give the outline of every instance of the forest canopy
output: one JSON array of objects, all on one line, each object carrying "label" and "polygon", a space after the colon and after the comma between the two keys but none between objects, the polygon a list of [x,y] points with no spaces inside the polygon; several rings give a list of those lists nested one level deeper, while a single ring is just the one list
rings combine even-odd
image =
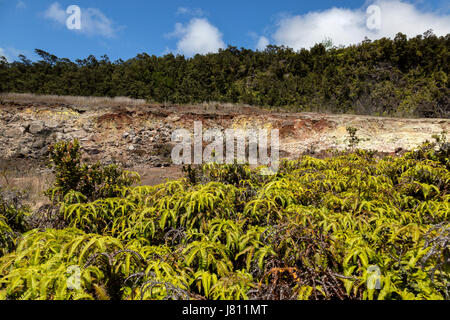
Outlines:
[{"label": "forest canopy", "polygon": [[123,96],[146,99],[152,102],[166,102],[184,104],[208,101],[239,103],[261,106],[279,107],[293,111],[311,111],[409,117],[450,117],[449,57],[450,53],[450,34],[438,37],[429,31],[409,39],[401,32],[392,39],[384,38],[373,41],[367,39],[359,44],[346,47],[336,47],[326,43],[317,44],[310,49],[295,50],[282,46],[268,46],[263,52],[230,46],[216,53],[187,58],[181,55],[169,54],[158,56],[142,53],[131,59],[112,61],[105,55],[98,58],[92,55],[84,59],[71,60],[59,57],[39,49],[34,50],[41,60],[33,62],[21,54],[18,61],[10,62],[0,56],[0,92],[10,92],[82,96]]}]

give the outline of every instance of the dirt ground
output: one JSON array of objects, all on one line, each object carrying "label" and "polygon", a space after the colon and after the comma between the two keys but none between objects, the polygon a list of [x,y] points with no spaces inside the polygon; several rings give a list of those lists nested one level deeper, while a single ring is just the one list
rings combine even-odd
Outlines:
[{"label": "dirt ground", "polygon": [[[49,204],[49,199],[43,193],[53,185],[54,177],[50,170],[45,166],[45,162],[38,162],[34,160],[19,159],[9,160],[0,159],[0,187],[9,188],[24,191],[25,195],[24,202],[33,208],[38,208],[44,204]],[[183,177],[182,166],[160,167],[139,166],[125,169],[128,170],[138,172],[141,177],[141,185],[157,185],[170,180],[178,179]]]},{"label": "dirt ground", "polygon": [[28,202],[32,204],[48,201],[42,192],[52,186],[53,176],[43,163],[48,157],[48,147],[57,141],[78,139],[82,146],[84,162],[121,163],[127,170],[139,172],[143,185],[156,185],[171,179],[183,177],[181,166],[171,166],[172,135],[176,129],[184,129],[193,134],[196,122],[201,122],[204,131],[208,129],[218,129],[222,132],[228,129],[242,130],[257,129],[279,129],[280,158],[296,159],[304,153],[317,156],[328,150],[342,150],[348,148],[349,128],[358,129],[356,134],[360,142],[357,147],[368,150],[375,150],[381,153],[394,154],[401,150],[410,150],[443,131],[450,132],[450,119],[407,119],[352,115],[348,114],[290,113],[241,105],[210,103],[195,105],[149,104],[139,100],[98,98],[43,96],[13,94],[0,96],[0,174],[0,186],[18,188],[29,193]]},{"label": "dirt ground", "polygon": [[131,169],[137,172],[141,175],[141,185],[157,185],[166,182],[166,180],[175,180],[183,177],[182,167],[178,166],[169,166],[171,167],[158,168],[144,167]]}]

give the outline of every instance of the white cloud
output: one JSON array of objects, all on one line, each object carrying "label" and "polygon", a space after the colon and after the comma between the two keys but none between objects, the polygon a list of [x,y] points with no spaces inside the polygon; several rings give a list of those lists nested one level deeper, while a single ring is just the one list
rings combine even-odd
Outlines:
[{"label": "white cloud", "polygon": [[202,9],[198,8],[179,7],[177,10],[176,15],[183,15],[196,16],[198,17],[206,15],[206,14]]},{"label": "white cloud", "polygon": [[423,12],[413,4],[397,0],[392,1],[382,0],[372,2],[381,9],[381,28],[370,30],[366,24],[367,20],[366,7],[354,10],[339,8],[332,8],[324,11],[310,12],[306,14],[286,17],[282,18],[277,25],[277,29],[273,35],[276,44],[290,47],[296,50],[303,48],[308,48],[330,37],[336,46],[360,43],[366,36],[373,40],[385,37],[393,38],[399,31],[411,37],[421,34],[430,29],[437,35],[444,35],[450,32],[450,15],[440,14],[432,12]]},{"label": "white cloud", "polygon": [[112,20],[106,17],[100,10],[93,8],[89,8],[82,11],[81,26],[82,27],[81,31],[83,31],[88,34],[92,35],[96,35],[96,34],[111,38],[115,36],[115,31]]},{"label": "white cloud", "polygon": [[18,2],[17,0],[16,8],[19,9],[25,9],[27,7],[26,3],[20,0]]},{"label": "white cloud", "polygon": [[[112,20],[105,16],[99,9],[93,8],[81,8],[81,30],[73,30],[73,31],[82,33],[90,36],[94,36],[99,35],[107,38],[111,38],[115,37],[117,31]],[[44,17],[65,26],[68,15],[58,2],[54,2],[44,13]]]},{"label": "white cloud", "polygon": [[256,45],[257,50],[261,50],[261,51],[266,49],[266,48],[270,43],[268,38],[263,36],[261,36],[258,41],[257,46]]},{"label": "white cloud", "polygon": [[4,56],[2,57],[4,57],[9,61],[10,59],[7,54],[5,49],[1,48],[0,49],[0,57]]},{"label": "white cloud", "polygon": [[63,10],[61,6],[58,2],[54,2],[56,3],[51,4],[49,8],[44,12],[44,17],[51,20],[55,21],[61,24],[65,24],[67,17],[65,10]]},{"label": "white cloud", "polygon": [[202,18],[195,18],[185,25],[178,23],[175,26],[175,31],[169,35],[180,39],[177,43],[177,51],[188,56],[192,56],[196,54],[204,54],[216,52],[221,48],[225,48],[225,44],[222,39],[222,33],[206,19]]},{"label": "white cloud", "polygon": [[8,60],[6,61],[12,62],[17,59],[20,54],[21,56],[21,54],[26,56],[29,55],[27,51],[17,49],[13,47],[9,46],[5,48],[1,48],[0,46],[0,57],[3,56]]},{"label": "white cloud", "polygon": [[411,37],[421,34],[431,28],[436,35],[445,35],[450,32],[450,15],[441,14],[430,12],[424,12],[417,8],[413,4],[397,1],[379,1],[375,3],[380,6],[381,10],[382,23],[380,32],[381,36],[393,37],[400,31]]}]

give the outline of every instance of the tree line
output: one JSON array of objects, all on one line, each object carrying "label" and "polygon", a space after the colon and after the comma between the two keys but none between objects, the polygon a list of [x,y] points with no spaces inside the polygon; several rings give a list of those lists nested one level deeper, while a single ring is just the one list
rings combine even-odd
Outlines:
[{"label": "tree line", "polygon": [[4,58],[0,58],[0,92],[9,92],[85,96],[123,96],[146,99],[152,102],[167,102],[180,104],[199,103],[206,101],[241,103],[260,106],[277,107],[293,111],[310,111],[365,114],[385,116],[432,117],[450,118],[449,56],[450,52],[450,34],[438,37],[431,30],[410,39],[400,32],[393,39],[385,38],[373,41],[366,39],[358,44],[345,47],[336,47],[327,42],[317,44],[311,48],[297,51],[287,47],[269,45],[263,52],[230,46],[215,53],[187,58],[181,55],[169,54],[158,56],[142,53],[131,59],[112,61],[105,55],[98,58],[92,55],[84,59],[71,60],[59,57],[39,49],[34,50],[41,59],[33,62],[22,54],[17,61],[9,62]]}]

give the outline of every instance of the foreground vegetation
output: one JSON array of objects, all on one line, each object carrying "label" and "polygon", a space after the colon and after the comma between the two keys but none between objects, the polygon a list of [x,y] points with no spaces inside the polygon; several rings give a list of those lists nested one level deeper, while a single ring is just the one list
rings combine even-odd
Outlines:
[{"label": "foreground vegetation", "polygon": [[297,111],[317,111],[415,117],[450,117],[450,87],[449,76],[450,34],[439,38],[429,31],[410,39],[400,33],[393,39],[383,38],[375,41],[365,40],[360,44],[342,48],[331,47],[329,42],[298,51],[283,47],[269,46],[263,51],[255,51],[230,47],[215,54],[199,55],[188,59],[183,56],[170,54],[160,57],[144,53],[126,61],[120,60],[113,62],[105,55],[98,59],[92,55],[85,59],[78,59],[74,62],[41,50],[35,50],[42,60],[33,62],[23,55],[19,56],[19,61],[8,62],[0,57],[0,92],[11,92],[79,96],[124,96],[158,102],[168,102],[185,104],[209,101],[240,103],[263,106],[275,106]]},{"label": "foreground vegetation", "polygon": [[[264,176],[244,165],[224,165],[210,164],[199,167],[185,167],[186,178],[156,186],[134,186],[139,177],[116,166],[85,165],[80,162],[80,147],[77,141],[57,143],[51,150],[56,186],[47,192],[53,201],[61,221],[52,228],[30,227],[30,222],[37,218],[16,202],[7,201],[4,193],[0,211],[0,299],[449,299],[450,183],[450,149],[443,137],[436,137],[436,143],[426,143],[417,150],[395,157],[378,158],[372,152],[357,150],[322,159],[305,156],[295,161],[283,161],[277,175]],[[374,286],[368,285],[373,279],[372,270],[379,270],[380,276]],[[78,269],[80,278],[74,277]]]}]

